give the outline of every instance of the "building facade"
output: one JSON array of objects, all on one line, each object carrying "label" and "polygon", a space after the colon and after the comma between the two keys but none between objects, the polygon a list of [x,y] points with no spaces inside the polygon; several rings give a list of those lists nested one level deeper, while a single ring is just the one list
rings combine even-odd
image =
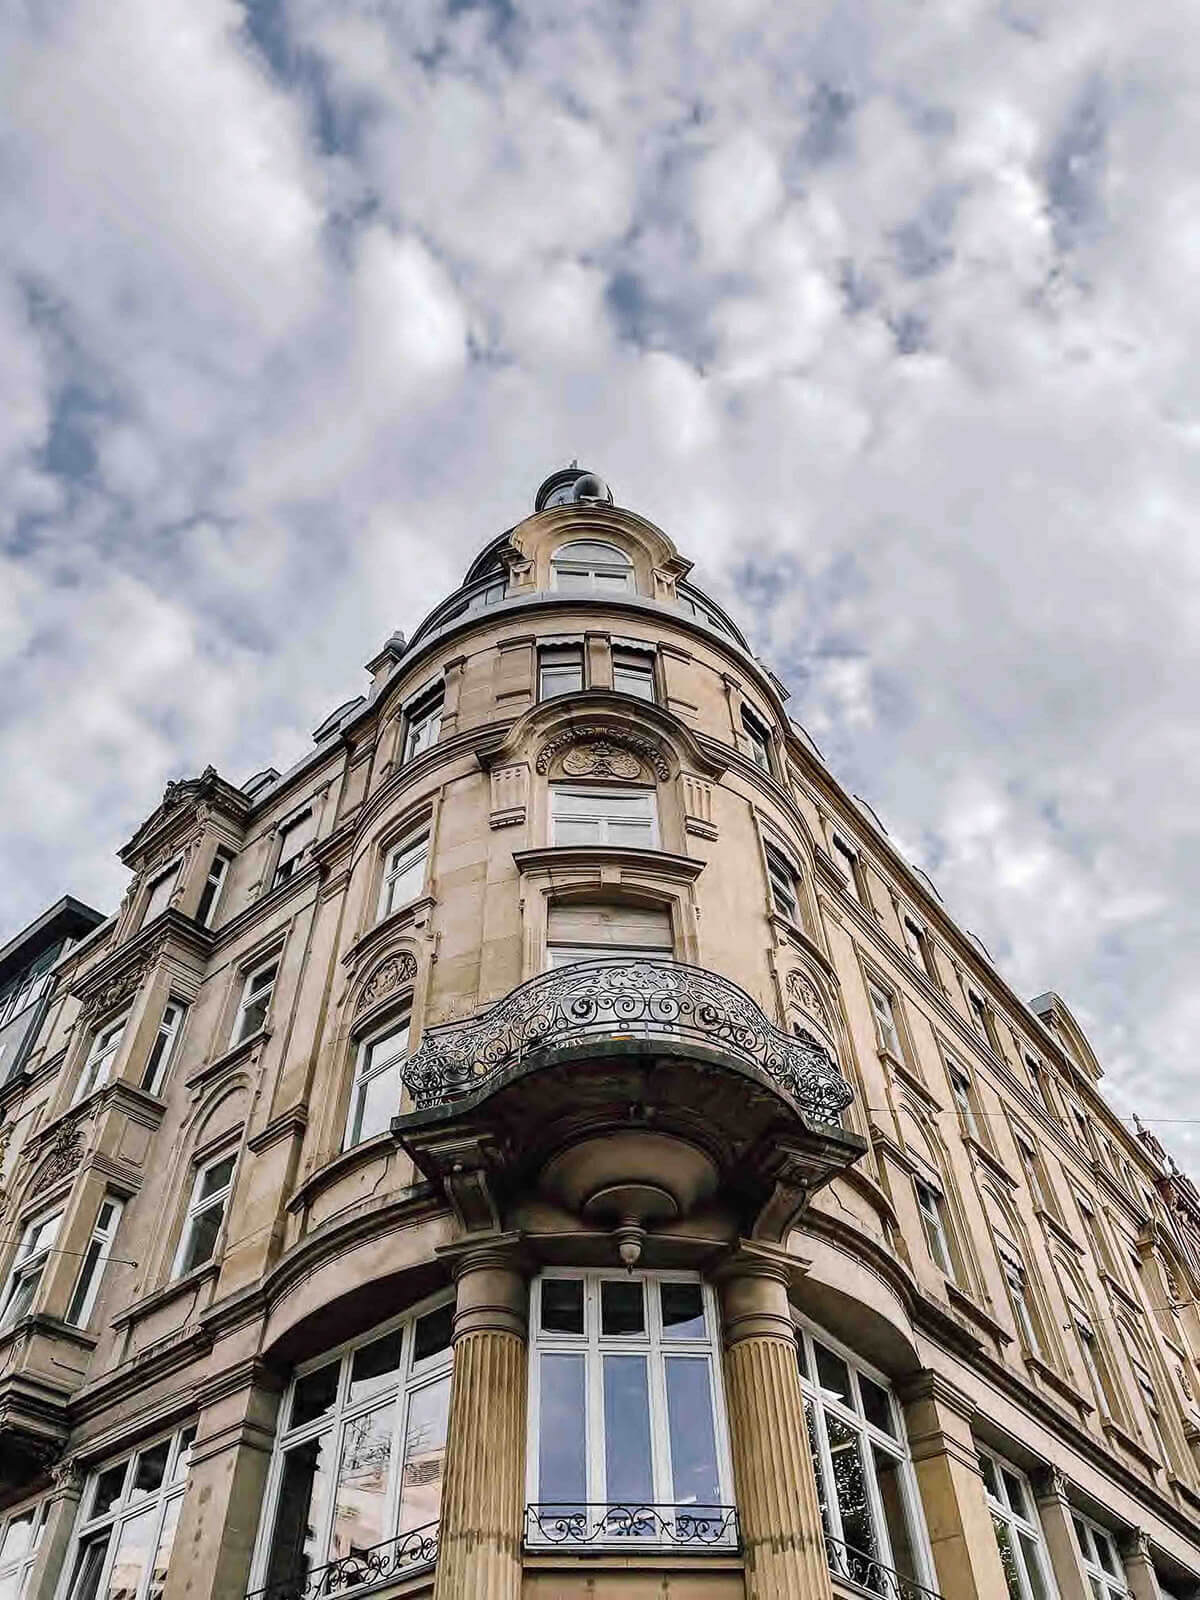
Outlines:
[{"label": "building facade", "polygon": [[546,480],[530,517],[486,546],[453,596],[369,662],[370,692],[324,719],[304,760],[234,787],[212,771],[172,785],[120,854],[132,877],[115,916],[59,906],[7,948],[14,980],[40,959],[38,1013],[0,1083],[0,1597],[9,1600],[287,1600],[336,1594],[483,1600],[832,1600],[1186,1600],[1200,1594],[1200,1197],[1151,1137],[1123,1125],[1099,1094],[1099,1062],[1058,996],[1022,1003],[865,806],[841,789],[730,617],[688,582],[688,559],[590,474],[571,468]]}]

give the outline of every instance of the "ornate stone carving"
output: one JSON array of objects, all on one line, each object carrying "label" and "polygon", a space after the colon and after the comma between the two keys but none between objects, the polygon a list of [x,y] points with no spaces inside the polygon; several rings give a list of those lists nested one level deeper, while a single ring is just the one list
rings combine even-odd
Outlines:
[{"label": "ornate stone carving", "polygon": [[435,1106],[484,1087],[490,1080],[519,1071],[523,1056],[557,1046],[628,1035],[688,1042],[717,1049],[757,1069],[793,1099],[802,1111],[817,1121],[835,1123],[854,1095],[826,1046],[805,1031],[791,1036],[774,1027],[744,990],[715,973],[667,960],[614,957],[584,962],[537,975],[472,1021],[438,1025],[426,1031],[421,1045],[406,1064],[402,1078],[418,1109]]},{"label": "ornate stone carving", "polygon": [[642,764],[632,752],[613,745],[609,740],[574,745],[563,757],[563,772],[569,776],[603,776],[635,781],[642,776]]},{"label": "ornate stone carving", "polygon": [[82,1009],[85,1019],[119,1009],[131,1000],[148,972],[158,958],[161,945],[156,945],[151,949],[143,953],[142,959],[132,966],[114,976],[85,998]]},{"label": "ornate stone carving", "polygon": [[77,1496],[81,1494],[85,1482],[86,1474],[76,1457],[68,1457],[57,1462],[51,1469],[51,1475],[56,1492]]},{"label": "ornate stone carving", "polygon": [[[0,1178],[2,1178],[4,1163],[13,1128],[13,1122],[5,1122],[0,1128]],[[0,1218],[5,1214],[8,1198],[7,1187],[0,1180]]]},{"label": "ornate stone carving", "polygon": [[[586,724],[567,729],[547,742],[537,757],[536,768],[539,774],[545,774],[560,751],[575,746],[590,746],[598,752],[594,760],[610,762],[615,761],[617,750],[632,752],[649,766],[660,781],[667,781],[671,775],[668,764],[660,749],[652,740],[641,735],[596,724]],[[602,772],[599,766],[582,769],[596,775],[629,776],[628,772]],[[582,775],[581,771],[571,775]]]},{"label": "ornate stone carving", "polygon": [[413,981],[417,972],[417,962],[410,952],[401,952],[385,960],[372,976],[360,995],[357,1010],[361,1011],[374,1004],[404,984]]},{"label": "ornate stone carving", "polygon": [[38,1169],[29,1188],[28,1197],[36,1196],[75,1170],[84,1154],[84,1143],[82,1135],[77,1127],[68,1125],[59,1130],[51,1147]]}]

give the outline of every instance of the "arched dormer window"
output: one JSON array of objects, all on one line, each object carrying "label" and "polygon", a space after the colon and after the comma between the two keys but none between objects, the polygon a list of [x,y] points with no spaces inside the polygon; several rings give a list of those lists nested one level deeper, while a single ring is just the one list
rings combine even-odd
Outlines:
[{"label": "arched dormer window", "polygon": [[572,592],[632,592],[634,588],[633,564],[627,554],[615,545],[603,541],[577,540],[560,547],[555,553],[551,561],[552,584],[555,589]]}]

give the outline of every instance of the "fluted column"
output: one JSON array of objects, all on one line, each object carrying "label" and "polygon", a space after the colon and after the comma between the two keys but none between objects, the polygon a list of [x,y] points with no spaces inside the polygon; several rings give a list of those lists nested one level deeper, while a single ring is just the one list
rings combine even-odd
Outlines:
[{"label": "fluted column", "polygon": [[433,1600],[518,1600],[521,1591],[527,1368],[526,1343],[527,1287],[509,1248],[494,1244],[465,1249],[456,1261],[457,1301],[454,1330],[454,1360],[447,1444],[446,1475],[441,1506],[441,1540]]},{"label": "fluted column", "polygon": [[796,1342],[787,1299],[787,1266],[772,1250],[742,1249],[718,1273],[723,1310],[727,1404],[740,1529],[745,1552],[747,1600],[831,1600],[832,1593],[797,1361]]}]

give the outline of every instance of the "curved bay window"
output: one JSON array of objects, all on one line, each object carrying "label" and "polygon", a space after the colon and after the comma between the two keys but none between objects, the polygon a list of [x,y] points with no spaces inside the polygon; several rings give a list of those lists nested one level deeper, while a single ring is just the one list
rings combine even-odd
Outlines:
[{"label": "curved bay window", "polygon": [[801,1379],[824,1533],[831,1572],[889,1600],[934,1600],[933,1579],[909,1452],[899,1409],[887,1383],[823,1339],[802,1328],[798,1332]]},{"label": "curved bay window", "polygon": [[560,547],[554,554],[551,565],[553,587],[559,591],[629,592],[634,588],[633,566],[628,555],[618,547],[605,541],[577,540]]},{"label": "curved bay window", "polygon": [[417,1570],[435,1560],[450,1392],[453,1304],[448,1302],[388,1326],[299,1370],[283,1399],[280,1431],[269,1479],[263,1540],[255,1566],[256,1594],[270,1600],[303,1593],[340,1593],[360,1584]]},{"label": "curved bay window", "polygon": [[531,1544],[735,1545],[736,1531],[720,1378],[717,1317],[711,1289],[691,1274],[581,1273],[551,1271],[536,1280],[532,1291],[527,1536]]}]

